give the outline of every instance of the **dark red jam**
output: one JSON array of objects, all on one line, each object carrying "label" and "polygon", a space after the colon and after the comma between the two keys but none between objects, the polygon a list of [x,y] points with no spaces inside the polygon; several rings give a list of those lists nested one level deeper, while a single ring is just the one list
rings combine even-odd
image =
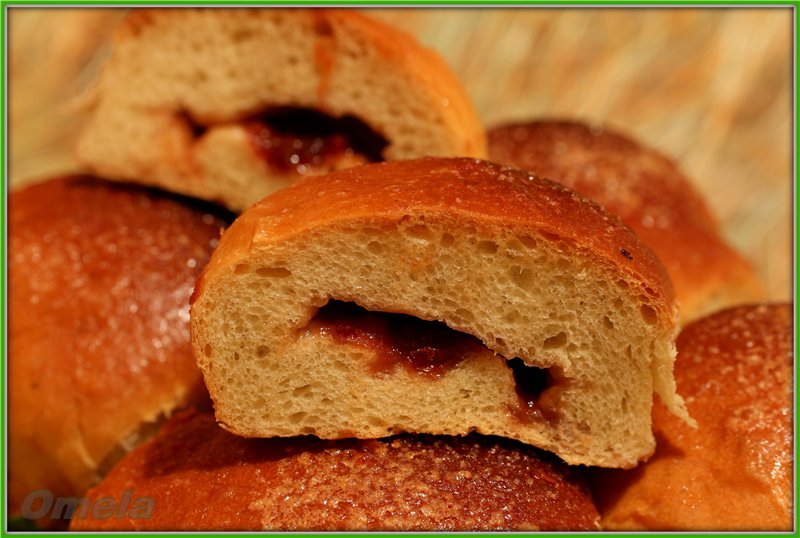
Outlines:
[{"label": "dark red jam", "polygon": [[513,415],[518,421],[526,423],[546,421],[551,422],[557,420],[558,416],[557,408],[559,389],[553,384],[552,374],[550,370],[525,365],[522,359],[516,358],[507,362],[514,375],[516,392],[519,400],[512,410]]},{"label": "dark red jam", "polygon": [[[372,375],[386,375],[401,365],[410,373],[434,379],[441,378],[469,355],[488,351],[481,341],[473,336],[457,331],[438,321],[426,321],[409,315],[369,311],[353,303],[332,300],[322,307],[308,325],[307,331],[330,338],[337,342],[353,344],[373,351],[375,358],[369,366]],[[509,409],[515,419],[522,423],[543,422],[555,422],[559,419],[558,406],[561,389],[553,369],[543,369],[525,365],[520,358],[505,361],[513,373],[518,401]]]},{"label": "dark red jam", "polygon": [[268,113],[244,123],[254,149],[271,168],[286,173],[295,173],[299,175],[317,174],[366,163],[383,161],[382,152],[388,142],[359,120],[350,116],[335,118],[315,111],[304,109],[280,109]]},{"label": "dark red jam", "polygon": [[467,355],[484,351],[485,347],[476,337],[449,328],[445,323],[434,321],[425,321],[409,315],[368,311],[352,303],[331,301],[317,312],[308,329],[339,342],[354,344],[374,351],[375,359],[369,366],[374,375],[388,374],[401,364],[408,372],[432,378],[440,378],[462,361]]}]

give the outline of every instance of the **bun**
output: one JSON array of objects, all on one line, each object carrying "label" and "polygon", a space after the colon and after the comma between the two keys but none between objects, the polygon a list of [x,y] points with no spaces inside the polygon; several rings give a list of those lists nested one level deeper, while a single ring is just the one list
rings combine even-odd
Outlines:
[{"label": "bun", "polygon": [[[224,204],[234,210],[243,210],[268,193],[284,187],[305,174],[317,174],[369,160],[397,160],[429,155],[485,157],[485,133],[460,83],[439,56],[400,31],[354,12],[316,9],[165,9],[161,10],[135,10],[118,31],[112,53],[98,86],[95,110],[78,146],[79,159],[91,170],[107,177],[143,182]],[[319,145],[316,136],[344,135]],[[286,149],[295,142],[303,146],[298,152]],[[344,152],[349,143],[356,155]]]},{"label": "bun", "polygon": [[[403,432],[461,435],[473,431],[512,438],[553,451],[569,463],[629,467],[653,452],[650,412],[654,388],[674,411],[687,419],[671,375],[675,311],[672,288],[662,266],[628,229],[597,206],[564,187],[517,170],[472,159],[427,159],[368,165],[302,181],[270,196],[240,216],[225,235],[196,287],[192,315],[192,345],[215,405],[217,420],[233,433],[254,437],[312,434],[324,438],[375,438]],[[374,313],[405,314],[398,318]]]},{"label": "bun", "polygon": [[707,206],[673,161],[653,150],[642,146],[627,137],[602,127],[593,127],[575,122],[542,120],[496,127],[489,132],[491,158],[501,163],[520,167],[561,183],[598,202],[628,225],[653,251],[664,264],[674,284],[684,323],[724,307],[760,298],[763,291],[749,263],[725,243]]},{"label": "bun", "polygon": [[154,431],[161,419],[189,402],[204,402],[208,399],[189,347],[188,301],[194,281],[211,254],[224,221],[209,209],[155,192],[79,176],[51,180],[13,192],[9,197],[10,250],[9,391],[9,470],[12,507],[18,508],[30,491],[47,489],[55,496],[78,496],[100,478],[120,456]]},{"label": "bun", "polygon": [[104,519],[73,517],[71,529],[78,531],[180,530],[184,531],[343,530],[598,530],[598,516],[580,472],[532,448],[504,440],[474,436],[460,438],[403,436],[379,441],[323,441],[310,437],[258,440],[235,437],[218,427],[210,414],[187,413],[175,418],[157,438],[128,455],[88,496],[92,503],[105,496],[120,500],[126,490],[133,491],[138,499],[149,497],[156,501],[152,516],[144,520],[130,517]]},{"label": "bun", "polygon": [[608,529],[749,531],[792,530],[793,408],[792,383],[792,314],[790,305],[739,306],[723,311],[687,326],[679,336],[675,375],[690,412],[699,424],[697,429],[689,429],[658,403],[654,409],[654,428],[658,444],[656,453],[645,465],[630,472],[600,472],[596,478],[595,495],[604,513],[604,523]]}]

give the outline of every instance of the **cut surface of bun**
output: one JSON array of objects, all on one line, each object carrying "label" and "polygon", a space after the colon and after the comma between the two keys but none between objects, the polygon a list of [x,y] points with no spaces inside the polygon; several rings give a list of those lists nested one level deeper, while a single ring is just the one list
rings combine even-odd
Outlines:
[{"label": "cut surface of bun", "polygon": [[499,126],[489,131],[490,158],[501,163],[519,167],[563,184],[598,202],[628,225],[662,261],[674,284],[683,321],[688,321],[724,307],[762,298],[762,288],[750,264],[724,241],[706,204],[674,162],[659,153],[607,128],[568,121],[543,120]]},{"label": "cut surface of bun", "polygon": [[[244,439],[219,428],[210,414],[187,412],[175,417],[155,439],[126,456],[102,483],[87,493],[91,503],[103,498],[121,499],[125,491],[134,491],[136,497],[123,517],[95,518],[90,510],[72,517],[71,529],[79,531],[170,530],[197,531],[338,530],[598,530],[598,516],[579,469],[569,468],[552,456],[516,442],[474,435],[469,437],[402,436],[381,440],[356,440],[324,441],[311,437],[284,439]],[[148,497],[155,502],[149,518],[142,500]]]},{"label": "cut surface of bun", "polygon": [[303,177],[376,160],[404,159],[428,155],[486,157],[485,133],[460,82],[436,52],[423,47],[407,34],[363,15],[343,10],[303,9],[151,9],[134,11],[121,25],[98,86],[91,118],[78,143],[78,157],[90,170],[105,177],[149,183],[178,192],[220,202],[234,210],[243,210],[267,194]]},{"label": "cut surface of bun", "polygon": [[222,425],[237,434],[254,437],[316,435],[325,438],[376,438],[404,432],[461,435],[472,431],[516,439],[554,452],[569,463],[629,468],[653,451],[650,412],[654,390],[675,412],[687,418],[671,377],[676,312],[671,285],[660,263],[618,220],[571,190],[518,170],[476,160],[428,158],[363,166],[304,181],[268,197],[240,216],[225,235],[196,287],[191,315],[193,347]]},{"label": "cut surface of bun", "polygon": [[11,193],[9,197],[10,248],[9,253],[9,463],[11,507],[18,507],[33,490],[47,490],[54,496],[78,496],[98,480],[121,455],[154,430],[162,418],[188,402],[209,401],[189,346],[188,301],[196,277],[209,258],[225,220],[209,209],[169,195],[85,177],[69,177],[44,182]]},{"label": "cut surface of bun", "polygon": [[688,410],[698,423],[698,429],[691,429],[673,418],[663,406],[656,404],[653,414],[657,448],[653,457],[639,468],[629,471],[602,471],[594,479],[594,490],[608,530],[774,531],[792,529],[793,423],[792,317],[791,306],[783,304],[742,306],[719,312],[687,326],[679,336],[675,373],[679,389],[686,399]]}]

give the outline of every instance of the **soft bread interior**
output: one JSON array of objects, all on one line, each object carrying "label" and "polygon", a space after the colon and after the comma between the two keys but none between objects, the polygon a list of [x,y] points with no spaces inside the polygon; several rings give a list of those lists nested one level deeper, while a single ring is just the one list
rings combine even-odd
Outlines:
[{"label": "soft bread interior", "polygon": [[[140,10],[129,17],[117,33],[112,53],[97,87],[94,109],[78,144],[78,158],[103,177],[141,181],[222,203],[235,210],[243,210],[271,191],[287,186],[287,177],[272,170],[249,147],[246,132],[232,124],[277,107],[297,107],[324,113],[334,118],[357,117],[387,141],[383,158],[390,160],[430,155],[485,156],[485,134],[461,85],[439,57],[399,31],[355,13],[323,10],[237,9],[196,9],[188,10]],[[214,136],[196,137],[190,123],[216,127]]]},{"label": "soft bread interior", "polygon": [[[655,384],[669,406],[681,409],[670,371],[673,359],[672,325],[658,318],[648,291],[635,280],[563,245],[557,237],[535,234],[520,236],[503,227],[452,221],[443,215],[409,213],[396,224],[376,227],[374,223],[351,220],[250,249],[248,254],[205,277],[192,311],[193,346],[216,407],[217,419],[229,430],[247,436],[285,436],[312,433],[323,438],[380,437],[404,431],[462,435],[471,431],[506,436],[553,451],[569,463],[630,468],[654,450],[649,418]],[[485,346],[443,375],[430,380],[399,367],[380,377],[370,372],[371,351],[303,330],[330,299],[353,302],[371,311],[404,313],[425,320],[441,320],[453,329],[475,336]],[[514,376],[506,361],[517,357],[529,366],[557,372],[557,387],[546,398],[556,416],[523,422],[513,413],[518,400]]]}]

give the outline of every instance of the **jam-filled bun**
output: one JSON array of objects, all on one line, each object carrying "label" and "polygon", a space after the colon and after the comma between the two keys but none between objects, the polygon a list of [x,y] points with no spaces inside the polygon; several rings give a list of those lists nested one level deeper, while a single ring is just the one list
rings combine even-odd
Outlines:
[{"label": "jam-filled bun", "polygon": [[569,463],[630,467],[653,451],[650,413],[654,389],[675,412],[686,418],[672,375],[676,314],[672,288],[663,267],[629,230],[601,208],[564,187],[518,170],[472,159],[427,158],[362,166],[304,180],[266,198],[241,215],[224,236],[197,286],[191,313],[194,351],[215,404],[217,418],[229,431],[251,437],[314,435],[324,438],[375,438],[403,432],[460,435],[473,431],[512,438],[553,451]]},{"label": "jam-filled bun", "polygon": [[248,439],[235,436],[218,427],[212,415],[191,412],[175,417],[156,438],[126,456],[105,480],[87,494],[91,504],[102,498],[122,499],[126,491],[136,492],[122,517],[95,518],[90,510],[73,518],[70,529],[78,531],[150,531],[373,530],[597,530],[599,517],[580,472],[533,448],[505,440],[474,435],[464,438],[424,436],[403,436],[382,440],[323,441],[312,437],[285,439]]},{"label": "jam-filled bun", "polygon": [[628,225],[653,251],[664,264],[674,284],[683,322],[724,307],[761,298],[762,289],[750,265],[724,241],[706,204],[673,161],[625,136],[602,127],[595,127],[575,122],[542,120],[499,126],[489,131],[490,158],[500,163],[519,167],[563,184],[598,202]]},{"label": "jam-filled bun", "polygon": [[644,465],[631,471],[603,471],[595,479],[595,496],[604,511],[604,523],[609,530],[664,530],[743,531],[792,530],[793,427],[792,308],[785,305],[738,306],[696,321],[682,331],[677,341],[678,353],[675,370],[678,387],[686,399],[688,410],[698,423],[698,429],[687,428],[658,403],[654,409],[654,428],[658,444],[655,455]]},{"label": "jam-filled bun", "polygon": [[70,177],[40,183],[12,193],[9,197],[9,344],[8,367],[9,426],[8,434],[11,505],[17,509],[32,490],[47,490],[56,498],[80,495],[107,471],[111,464],[155,428],[163,416],[190,402],[209,401],[189,346],[188,303],[195,280],[209,258],[225,220],[211,210],[170,195],[84,177]]},{"label": "jam-filled bun", "polygon": [[414,158],[427,155],[486,157],[485,133],[463,87],[437,53],[418,44],[410,35],[353,11],[313,9],[137,9],[121,24],[98,87],[97,96],[88,126],[79,141],[78,156],[88,169],[106,177],[142,182],[221,203],[236,211],[245,209],[264,196],[306,175],[316,175],[366,162]]}]

